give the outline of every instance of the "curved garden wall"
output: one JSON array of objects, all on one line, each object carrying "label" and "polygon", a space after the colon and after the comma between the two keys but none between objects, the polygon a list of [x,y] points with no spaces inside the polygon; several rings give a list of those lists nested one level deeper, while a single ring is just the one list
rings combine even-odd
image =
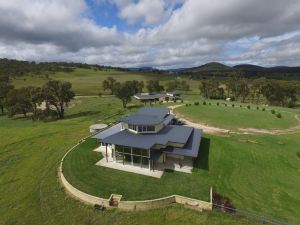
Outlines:
[{"label": "curved garden wall", "polygon": [[[178,195],[173,195],[161,198],[149,200],[137,201],[120,201],[117,207],[124,210],[144,210],[167,206],[174,203],[178,203],[186,206],[193,209],[200,210],[212,210],[212,199],[211,195],[213,190],[210,190],[210,202],[203,201]],[[70,152],[81,143],[86,140],[84,138],[77,144],[70,149],[63,157],[60,164],[58,171],[58,176],[61,183],[64,187],[66,191],[69,195],[82,202],[91,205],[102,205],[106,207],[110,207],[110,200],[90,195],[79,190],[70,184],[66,179],[63,173],[63,163],[65,158],[68,154]]]}]

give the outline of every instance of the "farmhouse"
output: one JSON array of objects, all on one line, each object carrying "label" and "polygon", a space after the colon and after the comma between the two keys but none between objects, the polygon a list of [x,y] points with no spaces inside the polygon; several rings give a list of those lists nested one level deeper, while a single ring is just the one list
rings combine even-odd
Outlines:
[{"label": "farmhouse", "polygon": [[181,96],[179,92],[175,91],[173,92],[167,92],[166,94],[160,93],[139,93],[134,95],[134,98],[138,100],[143,103],[151,102],[166,101],[173,101],[180,100],[181,98]]},{"label": "farmhouse", "polygon": [[97,139],[100,144],[98,151],[102,152],[104,156],[99,165],[132,172],[140,173],[145,175],[156,176],[160,177],[165,169],[170,169],[183,172],[191,173],[193,166],[193,161],[198,155],[202,131],[193,127],[183,126],[173,124],[174,117],[167,108],[151,107],[146,107],[141,109],[137,112],[131,115],[122,117],[119,123],[95,135],[93,138]]}]

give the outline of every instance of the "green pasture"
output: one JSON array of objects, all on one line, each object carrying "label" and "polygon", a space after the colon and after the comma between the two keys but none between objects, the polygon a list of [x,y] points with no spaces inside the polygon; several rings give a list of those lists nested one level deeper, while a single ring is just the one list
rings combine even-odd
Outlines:
[{"label": "green pasture", "polygon": [[253,224],[253,222],[242,218],[238,218],[215,212],[210,213],[206,212],[201,213],[178,206],[174,206],[142,212],[126,212],[118,210],[107,210],[103,212],[95,211],[93,207],[87,206],[69,197],[59,183],[56,172],[60,161],[65,152],[82,138],[88,135],[88,126],[100,120],[104,122],[114,121],[120,114],[129,113],[121,108],[121,103],[116,98],[82,98],[75,103],[73,108],[67,110],[67,116],[65,120],[49,122],[33,122],[29,119],[11,119],[4,116],[0,117],[0,216],[0,225],[37,224],[54,225],[83,225],[90,224],[94,225],[103,224],[147,224],[151,225],[162,224],[225,224]]},{"label": "green pasture", "polygon": [[[235,102],[228,102],[220,101],[217,107],[217,101],[212,101],[206,100],[206,105],[203,105],[203,101],[199,101],[199,105],[194,105],[194,102],[191,102],[192,106],[183,106],[175,109],[175,112],[191,121],[218,127],[232,130],[236,130],[240,128],[273,129],[278,128],[286,128],[298,125],[300,125],[300,123],[295,117],[296,114],[300,113],[300,111],[295,109],[286,109],[278,107],[261,106],[250,105],[250,109],[247,108],[248,105]],[[277,118],[277,113],[281,114],[283,118]],[[275,114],[270,113],[274,108]]]},{"label": "green pasture", "polygon": [[[45,76],[39,76],[41,77],[33,76],[22,76],[24,77],[14,79],[13,82],[16,88],[26,86],[41,86],[45,83],[50,79],[60,80],[64,81],[68,81],[72,83],[74,91],[78,95],[98,95],[100,92],[105,94],[110,93],[102,90],[102,82],[109,77],[113,77],[115,79],[120,82],[124,82],[129,80],[133,80],[144,81],[146,85],[147,80],[159,80],[163,84],[170,80],[175,79],[182,79],[175,76],[177,75],[165,74],[139,73],[135,72],[126,72],[113,70],[103,71],[87,69],[81,69],[77,68],[75,71],[70,73],[60,72],[52,74],[49,74],[49,78],[45,78]],[[198,92],[199,82],[194,82],[187,80],[191,86],[191,90],[189,93]]]}]

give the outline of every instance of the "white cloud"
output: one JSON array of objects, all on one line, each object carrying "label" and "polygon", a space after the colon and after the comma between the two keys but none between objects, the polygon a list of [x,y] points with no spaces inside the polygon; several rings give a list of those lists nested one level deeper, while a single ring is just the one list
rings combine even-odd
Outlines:
[{"label": "white cloud", "polygon": [[[146,26],[134,33],[119,32],[116,27],[109,28],[97,25],[88,15],[89,11],[88,6],[84,0],[75,1],[71,0],[12,0],[8,1],[0,1],[0,57],[42,61],[73,61],[130,67],[131,66],[152,66],[164,68],[171,67],[194,66],[211,61],[218,61],[233,64],[241,62],[254,63],[262,65],[296,65],[300,60],[300,0],[266,0],[262,1],[258,0],[173,0],[137,0],[94,0],[103,5],[103,2],[113,2],[119,9],[119,16],[130,23],[142,23]],[[174,4],[182,1],[183,5],[180,9],[173,10]]]}]

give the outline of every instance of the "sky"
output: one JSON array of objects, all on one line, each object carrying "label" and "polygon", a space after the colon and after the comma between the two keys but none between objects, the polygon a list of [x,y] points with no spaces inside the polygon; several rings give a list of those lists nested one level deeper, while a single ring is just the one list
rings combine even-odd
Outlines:
[{"label": "sky", "polygon": [[254,64],[264,66],[300,66],[300,0],[0,0],[0,58],[36,61],[56,61],[75,62],[124,67],[153,67],[161,69],[189,67],[201,65],[210,62],[220,62],[228,65],[245,64]]}]

